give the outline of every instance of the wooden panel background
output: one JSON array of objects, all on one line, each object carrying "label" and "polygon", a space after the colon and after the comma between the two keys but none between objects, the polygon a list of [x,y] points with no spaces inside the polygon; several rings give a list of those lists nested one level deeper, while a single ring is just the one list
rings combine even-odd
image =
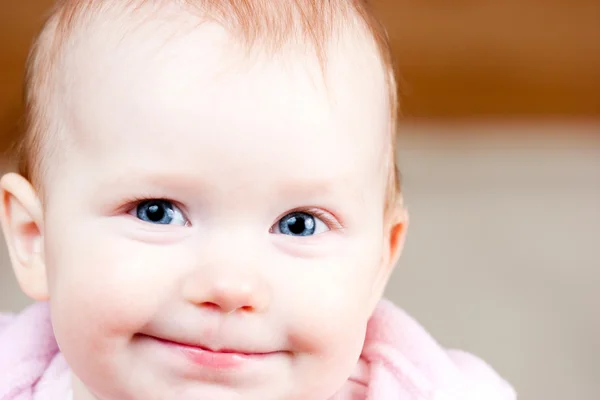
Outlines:
[{"label": "wooden panel background", "polygon": [[[526,116],[530,117],[561,116],[600,116],[600,1],[595,0],[418,0],[382,0],[374,2],[389,31],[401,81],[401,92],[404,117],[442,118]],[[0,148],[5,148],[16,133],[16,123],[21,112],[21,86],[23,67],[30,42],[52,0],[0,0]]]},{"label": "wooden panel background", "polygon": [[407,116],[433,117],[496,116],[600,116],[600,1],[596,0],[423,0],[386,0],[378,3],[381,14],[389,30],[400,74],[403,78],[404,111]]}]

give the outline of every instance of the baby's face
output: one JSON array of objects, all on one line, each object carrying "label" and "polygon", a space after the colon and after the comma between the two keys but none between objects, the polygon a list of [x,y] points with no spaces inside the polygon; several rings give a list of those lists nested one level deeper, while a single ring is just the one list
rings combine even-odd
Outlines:
[{"label": "baby's face", "polygon": [[71,86],[62,100],[66,148],[45,182],[44,250],[56,337],[76,377],[76,398],[129,399],[325,399],[341,386],[356,367],[363,342],[367,321],[389,275],[389,244],[383,216],[387,172],[384,166],[388,117],[385,88],[372,50],[330,52],[325,86],[318,63],[304,59],[301,50],[276,60],[244,59],[220,29],[210,25],[166,40],[142,28],[121,41],[117,31],[83,41],[72,52],[65,75]]}]

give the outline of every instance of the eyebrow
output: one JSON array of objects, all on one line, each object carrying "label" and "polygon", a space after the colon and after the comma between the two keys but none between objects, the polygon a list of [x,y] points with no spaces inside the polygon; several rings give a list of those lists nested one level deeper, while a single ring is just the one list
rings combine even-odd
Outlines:
[{"label": "eyebrow", "polygon": [[112,176],[104,180],[98,182],[98,187],[101,191],[106,188],[125,187],[129,189],[140,189],[150,187],[163,188],[180,192],[199,192],[196,188],[201,187],[204,192],[209,184],[198,177],[193,177],[182,174],[178,174],[166,172],[145,172],[133,171],[131,172],[126,172],[116,177]]},{"label": "eyebrow", "polygon": [[[124,187],[128,190],[142,190],[156,188],[166,191],[171,191],[196,196],[216,191],[218,184],[210,183],[198,175],[194,175],[160,171],[131,171],[116,176],[112,176],[98,183],[98,190],[101,191],[110,188]],[[345,176],[334,177],[300,178],[286,178],[273,184],[275,196],[324,197],[338,194],[345,196],[360,195],[360,193],[352,193],[349,183],[350,177]],[[256,181],[260,184],[260,180]]]},{"label": "eyebrow", "polygon": [[335,180],[313,180],[315,181],[307,180],[296,180],[294,181],[281,183],[278,187],[279,192],[287,194],[299,194],[297,195],[317,193],[322,194],[328,194],[334,192],[336,187]]}]

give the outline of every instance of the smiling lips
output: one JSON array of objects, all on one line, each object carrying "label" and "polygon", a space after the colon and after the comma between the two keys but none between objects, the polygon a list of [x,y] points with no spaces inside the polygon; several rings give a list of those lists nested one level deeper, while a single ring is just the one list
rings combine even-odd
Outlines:
[{"label": "smiling lips", "polygon": [[227,349],[223,349],[216,351],[205,347],[194,345],[190,345],[162,339],[158,338],[151,338],[183,354],[188,360],[197,365],[212,369],[217,369],[221,370],[238,368],[252,361],[258,361],[277,354],[277,352],[263,353],[247,353],[235,350]]}]

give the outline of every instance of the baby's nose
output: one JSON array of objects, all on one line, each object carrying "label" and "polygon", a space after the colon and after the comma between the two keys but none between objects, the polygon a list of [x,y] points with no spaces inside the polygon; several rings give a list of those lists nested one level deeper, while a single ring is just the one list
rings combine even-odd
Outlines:
[{"label": "baby's nose", "polygon": [[261,312],[267,309],[270,299],[270,294],[267,285],[258,278],[238,276],[236,277],[197,277],[187,280],[183,288],[183,295],[187,301],[201,307],[209,308],[217,310],[223,313],[231,313],[239,311],[250,312]]},{"label": "baby's nose", "polygon": [[211,292],[203,303],[205,306],[216,307],[226,313],[231,313],[238,310],[249,311],[255,311],[262,308],[259,301],[260,293],[251,282],[233,282],[221,281],[213,285]]}]

